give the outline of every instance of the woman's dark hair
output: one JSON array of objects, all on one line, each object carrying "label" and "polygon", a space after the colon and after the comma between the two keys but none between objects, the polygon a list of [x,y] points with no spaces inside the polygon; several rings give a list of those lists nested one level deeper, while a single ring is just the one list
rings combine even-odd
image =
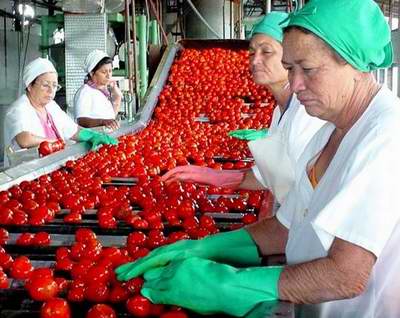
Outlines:
[{"label": "woman's dark hair", "polygon": [[112,64],[113,60],[113,59],[109,57],[105,57],[100,60],[89,74],[87,74],[87,78],[89,79],[91,78],[90,73],[94,73],[100,68],[104,65],[108,64]]},{"label": "woman's dark hair", "polygon": [[330,52],[337,63],[343,65],[348,64],[348,62],[339,55],[331,46],[317,35],[312,32],[309,30],[300,26],[290,26],[284,29],[284,33],[287,33],[292,30],[297,30],[305,34],[310,35],[310,34],[314,36],[320,40],[323,44]]}]

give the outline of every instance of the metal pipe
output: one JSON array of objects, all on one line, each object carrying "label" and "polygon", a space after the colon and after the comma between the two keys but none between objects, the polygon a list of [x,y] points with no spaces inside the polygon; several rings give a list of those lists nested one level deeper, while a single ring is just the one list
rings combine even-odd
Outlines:
[{"label": "metal pipe", "polygon": [[238,23],[238,39],[241,39],[242,37],[242,24],[243,8],[243,1],[241,0],[239,0],[239,6]]},{"label": "metal pipe", "polygon": [[[387,69],[387,82],[388,88],[392,90],[393,88],[393,64],[391,67]],[[389,21],[390,30],[393,30],[393,16],[394,0],[390,0],[389,3]]]},{"label": "metal pipe", "polygon": [[233,29],[232,25],[233,21],[233,1],[230,1],[230,39],[234,38],[233,37]]},{"label": "metal pipe", "polygon": [[265,10],[266,8],[266,13],[270,13],[272,10],[272,4],[271,2],[273,1],[269,0],[266,0],[266,6]]},{"label": "metal pipe", "polygon": [[147,75],[147,41],[146,36],[147,26],[146,15],[140,15],[137,17],[138,21],[138,27],[139,49],[139,63],[140,89],[140,97],[142,100],[146,93],[148,80]]},{"label": "metal pipe", "polygon": [[138,66],[138,55],[136,50],[137,32],[136,19],[137,21],[136,14],[136,7],[135,0],[131,0],[131,6],[132,20],[131,25],[132,23],[132,36],[134,45],[133,46],[133,67],[134,73],[133,71],[134,77],[135,78],[131,79],[135,83],[134,88],[134,93],[132,93],[133,99],[133,101],[136,106],[135,113],[141,104],[140,98],[136,98],[139,96],[139,87]]},{"label": "metal pipe", "polygon": [[42,16],[41,19],[41,47],[42,57],[45,58],[46,58],[48,54],[45,52],[48,52],[49,42],[49,33],[48,35],[49,27],[48,29],[49,21],[48,16]]},{"label": "metal pipe", "polygon": [[156,20],[151,20],[150,23],[150,43],[157,46],[159,45],[159,35],[158,24]]},{"label": "metal pipe", "polygon": [[[125,25],[125,40],[127,53],[127,57],[125,65],[126,67],[128,80],[129,90],[132,93],[134,89],[132,81],[132,52],[131,47],[130,26],[130,22],[129,1],[125,0],[124,27]],[[130,106],[125,104],[127,106],[126,109],[126,114],[129,122],[132,119],[133,115],[133,111]]]},{"label": "metal pipe", "polygon": [[7,66],[7,37],[6,20],[6,16],[3,17],[4,29],[4,54],[5,72],[5,87],[7,88],[8,81]]},{"label": "metal pipe", "polygon": [[223,28],[223,39],[225,39],[225,4],[226,0],[223,0],[222,12],[223,16],[222,20]]},{"label": "metal pipe", "polygon": [[162,25],[162,23],[160,19],[156,9],[152,0],[149,0],[150,6],[152,12],[156,18],[157,22],[160,27],[162,33],[163,39],[163,44],[166,45],[168,44],[168,39],[165,31]]}]

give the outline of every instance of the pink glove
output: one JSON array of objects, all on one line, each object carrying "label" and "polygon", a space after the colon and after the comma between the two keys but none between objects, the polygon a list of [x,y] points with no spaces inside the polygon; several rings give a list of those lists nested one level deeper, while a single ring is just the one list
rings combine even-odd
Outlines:
[{"label": "pink glove", "polygon": [[169,171],[164,175],[162,176],[161,180],[168,184],[174,181],[181,181],[192,182],[211,185],[219,187],[236,188],[240,185],[243,180],[245,175],[245,171],[239,170],[217,170],[210,168],[191,165],[177,167]]}]

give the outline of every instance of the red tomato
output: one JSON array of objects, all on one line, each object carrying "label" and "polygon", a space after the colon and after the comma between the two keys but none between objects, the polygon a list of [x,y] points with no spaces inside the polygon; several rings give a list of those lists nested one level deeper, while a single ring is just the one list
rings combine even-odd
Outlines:
[{"label": "red tomato", "polygon": [[7,230],[3,228],[0,228],[0,245],[2,245],[6,244],[7,240],[8,240],[9,234]]},{"label": "red tomato", "polygon": [[88,241],[97,241],[97,237],[95,233],[90,229],[86,228],[80,228],[76,231],[75,235],[75,239],[77,242],[81,242],[84,243]]},{"label": "red tomato", "polygon": [[86,316],[86,318],[116,318],[117,316],[113,308],[107,305],[103,304],[96,304],[96,305],[90,308]]},{"label": "red tomato", "polygon": [[55,280],[51,277],[45,276],[39,277],[41,276],[37,276],[30,279],[25,286],[30,296],[33,300],[40,301],[46,301],[57,296],[58,292],[58,285]]},{"label": "red tomato", "polygon": [[140,291],[144,283],[144,279],[141,277],[135,277],[124,283],[123,284],[124,287],[133,295],[139,294]]},{"label": "red tomato", "polygon": [[7,275],[2,271],[4,270],[0,270],[0,289],[4,289],[9,288],[9,283]]},{"label": "red tomato", "polygon": [[128,299],[126,303],[126,307],[129,313],[135,316],[140,317],[145,317],[149,316],[151,307],[151,302],[146,298],[141,295],[137,295],[133,297]]},{"label": "red tomato", "polygon": [[105,283],[109,280],[110,276],[110,272],[109,271],[106,267],[99,265],[95,265],[91,267],[90,267],[85,276],[84,277],[87,283]]},{"label": "red tomato", "polygon": [[129,298],[130,294],[129,290],[126,287],[125,289],[121,283],[116,283],[112,288],[110,292],[109,299],[112,303],[117,303],[125,301]]},{"label": "red tomato", "polygon": [[32,241],[32,244],[36,246],[46,246],[50,245],[51,238],[49,234],[45,232],[39,232],[35,234]]},{"label": "red tomato", "polygon": [[28,278],[29,274],[33,271],[33,267],[29,259],[25,256],[18,256],[12,264],[10,270],[10,274],[12,278],[16,279],[20,279],[22,280]]},{"label": "red tomato", "polygon": [[43,303],[43,304],[41,308],[40,317],[43,318],[70,318],[71,316],[71,312],[68,303],[63,299],[59,298],[55,298]]},{"label": "red tomato", "polygon": [[14,260],[13,259],[11,256],[4,251],[1,251],[0,254],[0,266],[5,270],[9,269],[12,265]]},{"label": "red tomato", "polygon": [[109,297],[110,290],[109,289],[105,283],[99,283],[95,282],[93,283],[89,283],[85,291],[85,298],[90,301],[95,302],[104,302],[108,301]]},{"label": "red tomato", "polygon": [[164,313],[159,317],[161,318],[188,318],[188,315],[182,310],[171,310]]},{"label": "red tomato", "polygon": [[249,213],[247,214],[246,214],[242,217],[241,221],[245,224],[249,224],[253,223],[257,221],[257,216],[255,214]]}]

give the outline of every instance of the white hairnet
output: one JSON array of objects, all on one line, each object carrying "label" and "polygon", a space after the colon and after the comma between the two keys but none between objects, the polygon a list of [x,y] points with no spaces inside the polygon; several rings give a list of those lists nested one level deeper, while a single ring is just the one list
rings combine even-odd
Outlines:
[{"label": "white hairnet", "polygon": [[30,83],[31,83],[39,76],[45,73],[57,73],[57,72],[52,62],[47,59],[43,58],[37,58],[29,63],[24,69],[23,76],[23,81],[25,85],[25,87],[28,87]]},{"label": "white hairnet", "polygon": [[86,58],[84,63],[85,71],[88,73],[90,73],[103,58],[108,57],[108,55],[104,52],[100,50],[95,50],[91,52],[90,52]]}]

